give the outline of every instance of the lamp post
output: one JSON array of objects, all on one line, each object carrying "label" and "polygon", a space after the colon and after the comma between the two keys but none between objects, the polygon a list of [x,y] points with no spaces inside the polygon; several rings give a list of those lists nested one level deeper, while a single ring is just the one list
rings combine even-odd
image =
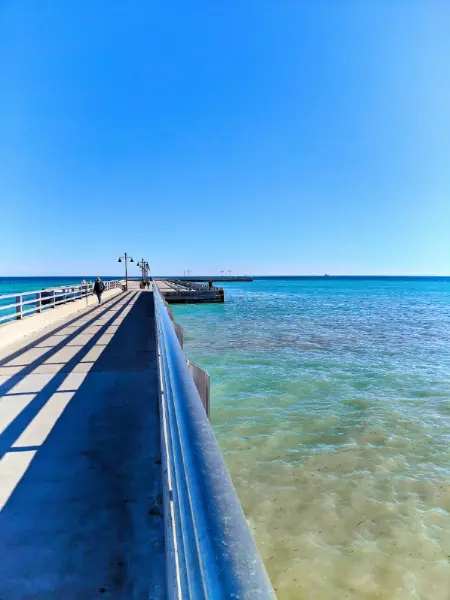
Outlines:
[{"label": "lamp post", "polygon": [[134,261],[132,257],[130,257],[125,251],[124,255],[119,257],[118,261],[120,264],[123,260],[125,264],[125,291],[128,291],[128,262],[133,263]]},{"label": "lamp post", "polygon": [[228,274],[230,278],[231,274],[232,270],[230,269],[228,269]]},{"label": "lamp post", "polygon": [[137,265],[141,270],[142,276],[142,278],[145,282],[148,278],[149,266],[148,260],[147,262],[143,257],[137,264]]},{"label": "lamp post", "polygon": [[220,272],[221,272],[223,278],[224,274],[225,270],[224,272],[223,268]]}]

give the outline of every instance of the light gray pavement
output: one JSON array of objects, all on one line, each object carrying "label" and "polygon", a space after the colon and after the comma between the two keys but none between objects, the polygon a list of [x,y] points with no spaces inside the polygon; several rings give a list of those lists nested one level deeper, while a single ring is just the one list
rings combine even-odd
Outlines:
[{"label": "light gray pavement", "polygon": [[205,302],[209,303],[214,302],[224,302],[224,294],[216,288],[209,290],[207,286],[189,282],[182,282],[176,283],[169,280],[156,280],[153,285],[157,285],[161,293],[167,302],[172,303],[196,303]]},{"label": "light gray pavement", "polygon": [[167,281],[163,280],[155,282],[159,289],[162,294],[172,291],[173,291],[174,287],[170,285]]},{"label": "light gray pavement", "polygon": [[131,290],[99,306],[26,340],[21,347],[9,347],[0,358],[0,600],[59,599],[88,600],[92,598],[158,600],[165,597],[164,523],[162,511],[161,467],[156,358],[152,292]]}]

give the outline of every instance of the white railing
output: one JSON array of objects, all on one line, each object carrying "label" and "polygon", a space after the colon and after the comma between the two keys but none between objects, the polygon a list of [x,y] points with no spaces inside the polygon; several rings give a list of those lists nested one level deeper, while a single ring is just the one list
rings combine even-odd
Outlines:
[{"label": "white railing", "polygon": [[[50,289],[36,290],[13,294],[0,295],[0,325],[7,321],[23,318],[32,314],[39,313],[48,308],[54,308],[60,305],[87,297],[93,294],[93,284],[82,284],[84,285],[67,286]],[[116,288],[123,287],[123,282],[119,280],[104,281],[104,292]],[[6,301],[14,298],[14,302],[3,304]]]}]

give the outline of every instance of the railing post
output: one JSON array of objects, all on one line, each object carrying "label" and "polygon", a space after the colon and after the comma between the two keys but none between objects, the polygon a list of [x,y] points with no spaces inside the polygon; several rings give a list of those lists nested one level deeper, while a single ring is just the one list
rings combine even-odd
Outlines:
[{"label": "railing post", "polygon": [[41,307],[42,305],[41,297],[41,293],[40,291],[36,293],[36,311],[37,313],[41,313],[42,309]]},{"label": "railing post", "polygon": [[17,297],[16,295],[16,319],[22,319],[23,316],[22,311],[23,307],[22,304],[23,300],[23,296],[22,295],[18,295]]},{"label": "railing post", "polygon": [[52,308],[55,308],[56,306],[56,292],[54,288],[52,291]]},{"label": "railing post", "polygon": [[193,363],[187,361],[188,366],[201,400],[206,413],[210,420],[210,377],[208,373]]},{"label": "railing post", "polygon": [[184,334],[183,327],[178,324],[174,322],[173,323],[173,324],[177,337],[179,343],[182,349],[183,349],[184,343]]}]

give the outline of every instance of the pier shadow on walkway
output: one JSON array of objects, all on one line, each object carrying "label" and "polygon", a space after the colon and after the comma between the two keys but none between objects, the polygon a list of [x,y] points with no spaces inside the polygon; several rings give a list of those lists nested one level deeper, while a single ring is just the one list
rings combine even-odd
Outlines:
[{"label": "pier shadow on walkway", "polygon": [[165,597],[164,527],[162,509],[157,370],[152,293],[131,292],[109,301],[103,306],[87,312],[29,343],[0,362],[0,598],[4,600],[113,598],[118,599],[159,599]]}]

